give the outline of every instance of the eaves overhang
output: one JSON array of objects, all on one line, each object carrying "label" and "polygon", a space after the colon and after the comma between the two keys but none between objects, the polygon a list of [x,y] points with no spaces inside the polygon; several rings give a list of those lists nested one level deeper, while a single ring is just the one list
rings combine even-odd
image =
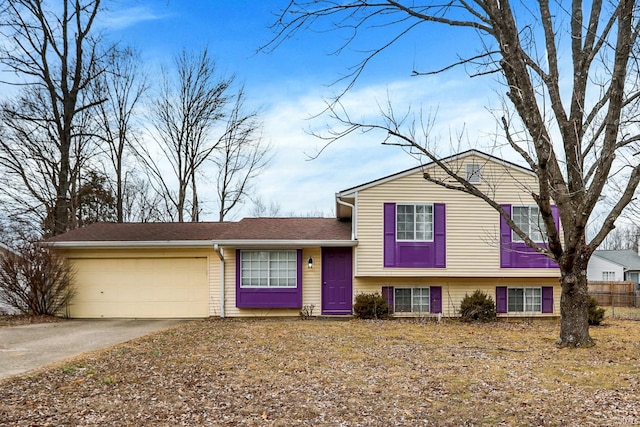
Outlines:
[{"label": "eaves overhang", "polygon": [[354,247],[358,244],[357,240],[272,240],[256,239],[254,240],[217,240],[157,241],[74,241],[44,242],[48,247],[63,249],[99,249],[132,248],[142,249],[149,248],[189,248],[193,249],[202,248],[211,248],[215,245],[222,247],[235,247],[239,248],[248,247],[272,247],[276,248],[289,247]]}]

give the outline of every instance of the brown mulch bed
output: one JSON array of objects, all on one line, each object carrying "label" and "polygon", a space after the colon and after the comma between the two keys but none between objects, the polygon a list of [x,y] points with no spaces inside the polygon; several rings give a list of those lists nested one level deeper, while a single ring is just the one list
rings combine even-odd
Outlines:
[{"label": "brown mulch bed", "polygon": [[282,426],[416,426],[545,426],[618,426],[640,424],[640,322],[608,320],[604,326],[590,330],[597,346],[589,349],[558,349],[554,344],[559,331],[556,322],[528,322],[469,325],[456,322],[426,323],[392,321],[312,321],[263,319],[259,320],[211,320],[188,323],[99,352],[82,356],[35,374],[0,381],[0,426],[87,426],[110,425],[135,426],[217,425]]}]

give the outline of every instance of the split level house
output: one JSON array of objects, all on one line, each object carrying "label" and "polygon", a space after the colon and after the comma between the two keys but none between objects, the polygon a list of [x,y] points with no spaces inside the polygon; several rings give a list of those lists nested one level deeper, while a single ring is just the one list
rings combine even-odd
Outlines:
[{"label": "split level house", "polygon": [[[457,316],[461,299],[479,289],[494,298],[499,316],[549,317],[559,315],[560,290],[558,265],[527,247],[508,227],[498,212],[476,197],[426,181],[425,174],[455,184],[432,162],[338,192],[335,197],[337,218],[247,218],[237,222],[207,223],[97,223],[45,241],[73,264],[77,293],[65,314],[79,318],[116,318],[298,316],[303,307],[314,315],[350,316],[356,295],[363,293],[380,293],[387,299],[396,316]],[[545,237],[538,227],[538,213],[530,194],[536,187],[536,177],[530,170],[475,150],[471,150],[445,159],[446,164],[492,196],[534,240],[543,242]]]}]

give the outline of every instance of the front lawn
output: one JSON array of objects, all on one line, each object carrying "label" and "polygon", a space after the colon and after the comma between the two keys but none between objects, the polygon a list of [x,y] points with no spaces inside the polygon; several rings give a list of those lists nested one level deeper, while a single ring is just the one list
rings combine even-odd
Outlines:
[{"label": "front lawn", "polygon": [[0,426],[69,425],[171,426],[176,425],[375,426],[550,425],[577,426],[628,425],[640,423],[640,322],[607,319],[603,326],[590,330],[597,346],[590,349],[557,349],[554,344],[559,332],[557,322],[507,323],[468,325],[453,321],[430,323],[390,321],[339,321],[263,320],[213,320],[192,322],[102,351],[70,360],[37,374],[0,381]]}]

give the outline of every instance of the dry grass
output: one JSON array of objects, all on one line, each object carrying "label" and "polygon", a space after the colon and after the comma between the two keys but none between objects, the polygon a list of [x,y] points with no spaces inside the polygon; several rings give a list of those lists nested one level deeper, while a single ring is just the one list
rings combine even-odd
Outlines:
[{"label": "dry grass", "polygon": [[506,323],[469,325],[451,321],[438,324],[391,321],[313,321],[261,319],[197,321],[70,361],[39,373],[0,382],[0,424],[14,426],[49,425],[151,425],[360,426],[423,425],[435,426],[492,425],[614,426],[640,423],[640,323],[613,319],[590,332],[598,345],[590,349],[557,349],[554,344],[559,331],[556,323]]},{"label": "dry grass", "polygon": [[612,318],[634,320],[640,320],[640,308],[636,307],[620,307],[602,306],[605,310],[605,316]]}]

